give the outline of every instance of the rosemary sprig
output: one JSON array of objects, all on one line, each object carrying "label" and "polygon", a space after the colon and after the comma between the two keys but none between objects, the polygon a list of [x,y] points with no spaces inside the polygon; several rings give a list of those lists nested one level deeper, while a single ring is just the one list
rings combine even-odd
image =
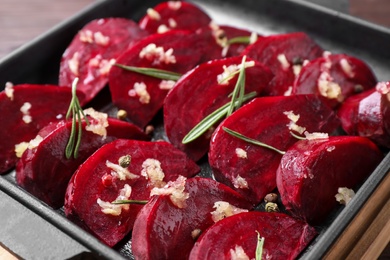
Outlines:
[{"label": "rosemary sprig", "polygon": [[255,256],[255,260],[261,260],[262,258],[263,249],[264,245],[265,238],[260,236],[260,233],[257,231],[256,231],[258,235],[257,236],[257,243]]},{"label": "rosemary sprig", "polygon": [[228,45],[234,44],[236,43],[249,44],[251,41],[251,36],[237,36],[239,37],[235,37],[228,40]]},{"label": "rosemary sprig", "polygon": [[[182,143],[186,144],[191,142],[200,136],[204,133],[217,122],[226,116],[228,110],[231,102],[229,102],[224,105],[213,112],[207,116],[200,122],[183,138]],[[257,92],[252,92],[247,94],[243,97],[242,101],[245,102],[252,99],[257,96]],[[238,106],[238,101],[234,102],[236,109]]]},{"label": "rosemary sprig", "polygon": [[75,78],[72,84],[72,98],[66,115],[66,119],[70,119],[69,118],[72,113],[72,124],[70,136],[67,145],[65,149],[65,155],[68,160],[73,156],[74,158],[78,158],[78,151],[80,146],[82,133],[82,118],[85,118],[86,124],[89,125],[89,122],[84,113],[79,101],[77,97],[76,91],[77,85],[79,79]]},{"label": "rosemary sprig", "polygon": [[299,140],[305,140],[308,138],[300,136],[291,131],[290,130],[290,134],[295,138]]},{"label": "rosemary sprig", "polygon": [[246,56],[243,56],[240,69],[239,72],[238,78],[234,89],[233,92],[229,108],[227,112],[227,116],[230,116],[234,110],[236,106],[235,102],[236,100],[238,101],[237,108],[241,107],[241,106],[243,102],[243,98],[245,90],[245,64]]},{"label": "rosemary sprig", "polygon": [[113,204],[133,204],[144,205],[149,201],[147,200],[116,200],[111,203]]},{"label": "rosemary sprig", "polygon": [[128,66],[121,64],[114,64],[114,66],[116,66],[125,70],[149,76],[160,79],[167,80],[177,81],[182,75],[179,73],[153,68],[140,67]]},{"label": "rosemary sprig", "polygon": [[285,151],[282,151],[274,147],[261,142],[251,138],[245,136],[237,132],[225,127],[222,128],[222,129],[229,134],[237,138],[252,144],[262,147],[267,148],[271,150],[275,151],[282,155],[286,153]]}]

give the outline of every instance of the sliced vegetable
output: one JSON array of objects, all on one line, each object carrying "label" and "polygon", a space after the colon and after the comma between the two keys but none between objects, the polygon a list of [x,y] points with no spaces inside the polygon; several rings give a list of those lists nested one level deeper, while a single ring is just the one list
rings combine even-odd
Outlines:
[{"label": "sliced vegetable", "polygon": [[224,128],[234,131],[248,138],[253,139],[282,151],[284,151],[298,140],[290,134],[291,130],[304,137],[304,133],[323,132],[331,133],[339,126],[339,122],[334,112],[318,97],[314,95],[298,95],[296,96],[261,97],[255,99],[238,110],[220,124],[211,138],[209,157],[209,162],[216,179],[232,187],[254,203],[259,203],[266,195],[276,188],[276,172],[282,155],[274,150],[248,142],[226,132]]},{"label": "sliced vegetable", "polygon": [[260,235],[264,242],[262,248],[261,259],[295,259],[304,249],[317,234],[314,228],[305,223],[283,213],[270,213],[253,211],[251,212],[241,213],[224,219],[218,222],[205,231],[196,242],[191,252],[189,259],[194,260],[234,259],[258,259],[256,256],[256,250],[259,243],[258,238]]},{"label": "sliced vegetable", "polygon": [[[148,200],[152,189],[164,186],[167,182],[176,180],[180,176],[191,177],[200,171],[199,167],[182,152],[166,142],[150,142],[119,139],[105,145],[97,151],[80,166],[69,182],[65,198],[65,214],[72,220],[89,231],[107,245],[113,246],[121,240],[131,231],[136,216],[143,205],[128,204],[115,204],[111,202],[118,200],[128,200],[141,201]],[[129,186],[130,191],[127,197],[120,194],[125,185]]]},{"label": "sliced vegetable", "polygon": [[341,136],[332,136],[334,137],[312,140],[301,140],[289,148],[285,155],[282,157],[280,165],[277,171],[277,186],[280,193],[283,204],[296,216],[306,221],[310,224],[318,224],[329,215],[330,212],[339,204],[335,198],[339,188],[345,187],[350,189],[354,189],[368,177],[383,158],[383,154],[379,150],[376,145],[367,138],[363,137]]},{"label": "sliced vegetable", "polygon": [[60,208],[64,203],[64,197],[66,188],[69,181],[76,169],[94,152],[104,144],[119,138],[138,139],[145,140],[149,139],[139,128],[132,124],[107,117],[107,122],[101,121],[101,118],[90,118],[90,130],[86,131],[86,124],[84,120],[82,126],[83,132],[78,154],[78,158],[66,159],[65,154],[65,150],[71,130],[72,125],[72,121],[62,121],[56,124],[49,125],[41,130],[37,135],[41,137],[39,142],[24,152],[16,167],[16,180],[19,185],[35,196],[54,208]]},{"label": "sliced vegetable", "polygon": [[[181,207],[175,205],[171,194],[155,196],[141,210],[135,222],[132,237],[132,247],[133,253],[136,259],[187,259],[194,244],[198,236],[219,219],[244,211],[251,209],[253,207],[237,193],[228,187],[211,179],[196,177],[191,179],[177,181],[170,185],[175,187],[175,193],[176,197],[186,198]],[[164,194],[164,190],[160,190],[160,194]]]}]

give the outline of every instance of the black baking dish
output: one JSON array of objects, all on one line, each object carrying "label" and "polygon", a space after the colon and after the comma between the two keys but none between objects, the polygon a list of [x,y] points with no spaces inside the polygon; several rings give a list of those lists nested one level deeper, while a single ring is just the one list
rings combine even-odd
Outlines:
[{"label": "black baking dish", "polygon": [[[379,80],[389,80],[390,65],[387,61],[390,57],[390,50],[388,46],[390,39],[390,30],[363,21],[307,2],[296,0],[245,0],[241,1],[227,0],[195,0],[194,2],[204,8],[215,21],[221,24],[227,24],[252,30],[264,35],[297,31],[304,31],[314,38],[323,48],[333,52],[343,52],[359,57],[368,63],[373,69]],[[4,86],[6,81],[10,81],[15,84],[24,83],[57,83],[60,57],[65,49],[79,29],[90,20],[103,17],[125,17],[137,20],[144,15],[146,9],[155,5],[161,1],[155,0],[146,1],[140,0],[112,0],[108,1],[98,1],[75,16],[54,28],[50,31],[14,52],[0,61],[0,86]],[[0,189],[18,201],[56,227],[98,256],[109,259],[119,259],[123,256],[129,256],[129,244],[113,250],[102,244],[93,237],[83,231],[65,218],[61,210],[55,211],[44,205],[15,184],[14,171],[0,177]],[[357,213],[386,175],[390,167],[390,157],[389,153],[369,178],[360,188],[354,200],[348,205],[348,209],[339,210],[332,215],[323,226],[317,228],[321,233],[302,254],[301,259],[318,259],[325,255],[335,241]]]}]

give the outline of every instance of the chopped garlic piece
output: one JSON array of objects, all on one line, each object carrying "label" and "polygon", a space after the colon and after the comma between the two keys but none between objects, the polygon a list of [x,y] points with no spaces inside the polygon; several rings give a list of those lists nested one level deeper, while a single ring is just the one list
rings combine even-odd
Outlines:
[{"label": "chopped garlic piece", "polygon": [[328,58],[332,53],[329,51],[324,51],[322,56],[325,58]]},{"label": "chopped garlic piece", "polygon": [[335,83],[327,71],[323,71],[320,75],[319,79],[318,80],[318,88],[321,95],[330,99],[336,99],[341,102],[344,99],[342,93],[341,88],[339,84]]},{"label": "chopped garlic piece", "polygon": [[236,188],[245,189],[243,188],[247,189],[249,188],[248,183],[245,178],[244,178],[239,175],[236,176],[238,177],[233,178],[232,181],[234,187]]},{"label": "chopped garlic piece", "polygon": [[107,118],[109,116],[105,113],[100,112],[96,111],[92,108],[84,109],[84,113],[87,117],[88,114],[91,118],[95,119],[89,121],[90,124],[85,127],[85,130],[90,131],[94,133],[103,137],[103,141],[106,138],[107,134],[107,129],[106,129],[109,125]]},{"label": "chopped garlic piece", "polygon": [[249,44],[252,44],[258,40],[258,34],[256,32],[252,32],[250,36]]},{"label": "chopped garlic piece", "polygon": [[42,136],[38,135],[33,139],[29,141],[31,142],[22,142],[18,144],[15,145],[15,152],[17,157],[20,158],[21,158],[23,153],[28,149],[33,149],[37,147],[43,139]]},{"label": "chopped garlic piece", "polygon": [[110,59],[109,61],[104,59],[102,60],[101,61],[99,67],[99,71],[101,75],[108,75],[108,74],[110,70],[114,63],[115,65],[116,61],[115,59]]},{"label": "chopped garlic piece", "polygon": [[32,121],[32,117],[29,115],[23,115],[22,120],[27,124],[31,123]]},{"label": "chopped garlic piece", "polygon": [[79,40],[82,42],[89,43],[93,43],[93,32],[90,30],[83,30],[79,32]]},{"label": "chopped garlic piece", "polygon": [[299,114],[295,115],[293,111],[286,111],[282,113],[287,116],[287,118],[291,120],[291,121],[295,123],[299,120],[300,116]]},{"label": "chopped garlic piece", "polygon": [[349,78],[353,78],[355,75],[355,74],[350,63],[349,63],[347,59],[344,58],[339,61],[341,67],[343,71]]},{"label": "chopped garlic piece", "polygon": [[165,24],[161,24],[157,29],[157,33],[164,33],[170,30]]},{"label": "chopped garlic piece", "polygon": [[80,56],[79,52],[75,52],[72,57],[68,62],[68,66],[70,70],[73,74],[73,75],[78,76],[79,74],[79,64]]},{"label": "chopped garlic piece", "polygon": [[201,233],[201,229],[194,229],[191,233],[191,237],[195,240],[199,237]]},{"label": "chopped garlic piece", "polygon": [[158,64],[163,63],[168,64],[172,63],[172,64],[176,63],[176,59],[174,55],[173,54],[173,49],[171,48],[166,51],[165,52],[163,47],[157,47],[156,44],[151,43],[142,49],[139,55],[140,58],[144,58],[150,61],[153,61],[153,64]]},{"label": "chopped garlic piece", "polygon": [[335,196],[336,199],[340,204],[347,205],[355,195],[355,192],[351,189],[349,189],[345,187],[340,187],[338,188],[338,192]]},{"label": "chopped garlic piece", "polygon": [[[228,66],[224,65],[223,66],[223,72],[217,76],[217,80],[218,84],[222,85],[225,84],[225,85],[229,83],[229,80],[233,78],[240,70],[242,66],[241,65],[241,64],[233,64]],[[253,61],[248,61],[244,63],[244,67],[247,68],[249,68],[255,66],[255,62]]]},{"label": "chopped garlic piece", "polygon": [[140,83],[136,82],[133,87],[133,89],[130,89],[128,93],[129,96],[133,97],[138,96],[139,98],[140,103],[145,104],[149,104],[150,100],[150,95],[147,90],[145,83],[141,82]]},{"label": "chopped garlic piece", "polygon": [[291,86],[290,85],[286,91],[285,91],[283,95],[286,96],[291,96],[293,87]]},{"label": "chopped garlic piece", "polygon": [[279,54],[277,57],[278,60],[281,65],[283,70],[286,70],[290,68],[290,64],[287,59],[285,55],[283,54]]},{"label": "chopped garlic piece", "polygon": [[[128,210],[130,206],[129,204],[113,204],[109,202],[104,201],[99,198],[97,200],[97,204],[101,207],[101,211],[105,214],[116,216],[119,216],[122,212],[122,210]],[[128,200],[131,194],[132,190],[131,186],[125,183],[124,188],[122,188],[119,192],[119,194],[116,200]]]},{"label": "chopped garlic piece", "polygon": [[157,20],[157,21],[161,19],[161,17],[159,13],[154,9],[152,8],[148,8],[147,11],[147,15],[153,20]]},{"label": "chopped garlic piece", "polygon": [[168,21],[169,27],[174,28],[176,28],[177,27],[177,23],[173,18],[169,18]]},{"label": "chopped garlic piece", "polygon": [[330,138],[329,137],[328,133],[324,133],[316,132],[310,133],[306,131],[305,130],[304,134],[307,140],[324,139]]},{"label": "chopped garlic piece", "polygon": [[215,210],[211,212],[212,218],[214,222],[216,222],[230,216],[240,213],[244,212],[248,212],[248,210],[239,208],[227,202],[223,201],[217,201],[216,203],[215,201],[213,208],[215,208]]},{"label": "chopped garlic piece", "polygon": [[100,32],[95,32],[93,36],[94,36],[94,40],[96,44],[103,46],[107,46],[109,43],[110,37],[104,35],[99,31]]},{"label": "chopped garlic piece", "polygon": [[163,90],[168,90],[172,89],[176,82],[172,80],[162,80],[159,85],[159,88]]},{"label": "chopped garlic piece", "polygon": [[243,159],[247,159],[247,152],[241,148],[237,148],[236,147],[235,152],[237,156],[238,157]]},{"label": "chopped garlic piece", "polygon": [[142,168],[141,175],[148,179],[150,183],[152,186],[161,188],[162,187],[166,184],[163,180],[165,176],[165,175],[161,167],[161,162],[155,159],[149,158],[142,163]]},{"label": "chopped garlic piece", "polygon": [[169,195],[172,203],[179,208],[184,208],[186,205],[186,201],[189,197],[189,193],[185,192],[184,189],[185,191],[186,178],[182,176],[180,176],[174,181],[169,181],[164,187],[160,188],[156,187],[151,190],[150,196],[157,195]]},{"label": "chopped garlic piece", "polygon": [[300,117],[299,113],[298,115],[296,115],[292,112],[294,111],[286,111],[282,113],[285,114],[290,120],[289,124],[287,125],[290,130],[295,131],[301,134],[303,134],[305,132],[306,128],[304,127],[302,127],[296,124],[297,120],[298,121]]},{"label": "chopped garlic piece", "polygon": [[296,78],[298,75],[299,75],[302,69],[302,65],[296,64],[297,65],[293,65],[293,72]]},{"label": "chopped garlic piece", "polygon": [[181,8],[182,4],[181,1],[168,1],[168,7],[173,10],[177,10]]},{"label": "chopped garlic piece", "polygon": [[14,90],[13,85],[14,87],[13,83],[9,82],[6,82],[5,85],[5,93],[8,98],[10,98],[11,102],[14,98]]},{"label": "chopped garlic piece", "polygon": [[229,259],[234,260],[250,260],[250,259],[241,246],[235,245],[235,247],[234,249],[230,249],[230,254],[231,258]]},{"label": "chopped garlic piece", "polygon": [[32,122],[32,118],[29,113],[29,109],[30,110],[32,106],[31,103],[27,102],[25,102],[20,109],[20,110],[23,114],[22,120],[27,124]]},{"label": "chopped garlic piece", "polygon": [[106,162],[106,166],[112,170],[111,173],[111,175],[121,180],[123,180],[130,179],[128,180],[139,178],[139,176],[132,173],[127,169],[129,168],[124,168],[118,164],[115,164],[107,160]]}]

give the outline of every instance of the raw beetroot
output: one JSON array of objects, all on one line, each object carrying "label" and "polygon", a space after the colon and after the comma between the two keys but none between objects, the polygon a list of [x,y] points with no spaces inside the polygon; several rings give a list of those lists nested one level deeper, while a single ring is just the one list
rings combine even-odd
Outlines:
[{"label": "raw beetroot", "polygon": [[[208,151],[211,134],[213,128],[192,142],[184,145],[182,141],[186,134],[202,120],[208,115],[231,100],[230,95],[233,91],[237,81],[237,75],[225,82],[218,82],[236,73],[242,61],[242,57],[234,57],[225,59],[211,61],[200,65],[183,76],[169,93],[166,98],[164,104],[164,124],[167,136],[171,143],[188,154],[193,160],[197,161]],[[249,93],[255,90],[259,96],[272,78],[272,74],[269,69],[257,62],[252,61],[248,58],[245,72],[246,76],[245,87],[245,93]]]},{"label": "raw beetroot", "polygon": [[[130,66],[162,69],[183,74],[194,67],[203,60],[207,49],[206,42],[203,37],[190,31],[174,30],[161,34],[155,34],[145,38],[134,45],[126,52],[118,58],[117,63]],[[136,124],[143,128],[152,119],[162,106],[166,95],[173,86],[175,82],[171,80],[163,80],[133,72],[117,67],[113,67],[110,72],[109,77],[109,85],[113,103],[120,108],[126,110],[129,119]]]},{"label": "raw beetroot", "polygon": [[383,147],[390,148],[390,82],[381,82],[377,84],[376,88],[371,89],[359,94],[347,98],[338,111],[342,126],[345,132],[350,135],[356,135],[368,137],[377,144]]},{"label": "raw beetroot", "polygon": [[249,143],[231,135],[224,131],[224,127],[283,151],[298,140],[289,133],[292,131],[299,135],[297,131],[304,130],[308,132],[332,132],[339,126],[339,122],[334,112],[318,97],[314,95],[298,95],[294,96],[260,97],[243,106],[222,122],[215,131],[211,139],[209,155],[209,162],[216,179],[234,188],[252,202],[259,203],[267,193],[271,192],[276,186],[276,171],[282,156],[275,151]]},{"label": "raw beetroot", "polygon": [[291,94],[315,94],[323,96],[329,99],[329,104],[336,107],[348,97],[355,94],[375,87],[376,83],[376,78],[369,66],[361,60],[351,56],[343,54],[327,54],[322,57],[318,58],[307,63],[301,70],[294,83]]},{"label": "raw beetroot", "polygon": [[84,92],[87,101],[91,101],[99,91],[107,84],[109,71],[118,56],[124,52],[132,43],[141,39],[149,34],[140,28],[137,23],[131,20],[123,18],[105,18],[91,21],[78,32],[64,53],[61,60],[59,76],[59,84],[62,86],[71,86],[76,77],[80,78],[78,89]]},{"label": "raw beetroot", "polygon": [[270,68],[275,75],[275,77],[268,88],[266,90],[266,94],[274,96],[287,94],[293,85],[295,78],[298,74],[302,65],[305,60],[312,60],[319,57],[323,54],[322,48],[312,39],[307,34],[300,32],[294,32],[296,33],[279,34],[260,38],[254,43],[250,45],[244,50],[242,54],[259,61]]},{"label": "raw beetroot", "polygon": [[[120,205],[114,206],[110,205],[105,208],[100,206],[97,201],[111,202],[117,199],[121,191],[126,184],[130,186],[130,197],[121,199],[142,200],[149,200],[151,188],[164,186],[166,182],[176,180],[180,175],[189,178],[199,172],[199,167],[182,152],[166,142],[150,142],[119,139],[105,145],[88,158],[79,168],[69,182],[65,198],[65,212],[67,217],[89,231],[109,246],[114,246],[132,229],[135,218],[142,206],[134,204],[127,206]],[[123,160],[123,156],[129,156],[129,165],[119,166]],[[110,206],[114,211],[104,213]],[[105,203],[100,202],[103,207]]]},{"label": "raw beetroot", "polygon": [[[83,161],[104,144],[119,138],[138,139],[147,140],[148,138],[139,128],[132,124],[114,119],[108,118],[108,124],[106,137],[85,130],[86,125],[83,121],[83,129],[80,148],[79,149],[78,157],[74,159],[65,157],[65,148],[69,139],[72,123],[71,121],[60,121],[59,123],[49,125],[41,130],[38,134],[42,140],[34,142],[33,146],[24,152],[16,167],[16,180],[19,185],[38,198],[54,208],[58,208],[63,205],[65,192],[68,182],[75,171]],[[90,118],[91,125],[100,124],[99,120]]]},{"label": "raw beetroot", "polygon": [[354,189],[368,177],[383,158],[383,154],[379,150],[376,145],[367,138],[363,137],[341,136],[333,136],[333,137],[311,140],[301,140],[291,146],[281,160],[280,166],[277,170],[277,186],[280,193],[283,204],[296,216],[306,221],[310,224],[318,224],[338,205],[335,196],[338,192],[338,188],[343,188]]},{"label": "raw beetroot", "polygon": [[[2,116],[0,118],[0,135],[4,137],[0,141],[0,173],[2,174],[14,167],[18,159],[15,152],[16,148],[15,146],[23,142],[28,142],[36,136],[39,130],[51,122],[56,122],[64,118],[68,108],[72,95],[70,88],[62,88],[57,86],[51,85],[20,84],[15,86],[9,85],[5,90],[0,93],[0,112]],[[77,92],[81,103],[84,103],[84,94]]]},{"label": "raw beetroot", "polygon": [[316,235],[317,233],[314,228],[305,223],[283,213],[272,213],[251,211],[253,212],[241,213],[221,220],[209,228],[199,237],[192,250],[189,259],[194,260],[234,259],[255,259],[255,254],[258,241],[258,235],[265,239],[262,254],[262,259],[273,259],[277,260],[294,259],[298,256]]},{"label": "raw beetroot", "polygon": [[201,27],[208,25],[211,21],[211,18],[200,8],[192,3],[179,1],[166,1],[168,2],[163,2],[157,5],[153,8],[149,8],[146,15],[140,19],[139,23],[140,27],[152,34],[155,33],[162,33],[168,30],[178,29],[185,30],[190,30],[194,31]]},{"label": "raw beetroot", "polygon": [[[213,216],[210,212],[215,212],[214,203],[221,201],[228,202],[229,204],[241,209],[251,209],[252,205],[245,200],[237,193],[228,187],[222,184],[210,179],[196,177],[186,180],[184,184],[185,188],[184,192],[188,193],[189,197],[184,201],[185,205],[181,208],[173,204],[171,196],[167,195],[154,196],[141,210],[135,222],[132,237],[132,247],[133,253],[136,259],[187,259],[198,235],[214,223]],[[239,212],[239,209],[234,210]]]}]

